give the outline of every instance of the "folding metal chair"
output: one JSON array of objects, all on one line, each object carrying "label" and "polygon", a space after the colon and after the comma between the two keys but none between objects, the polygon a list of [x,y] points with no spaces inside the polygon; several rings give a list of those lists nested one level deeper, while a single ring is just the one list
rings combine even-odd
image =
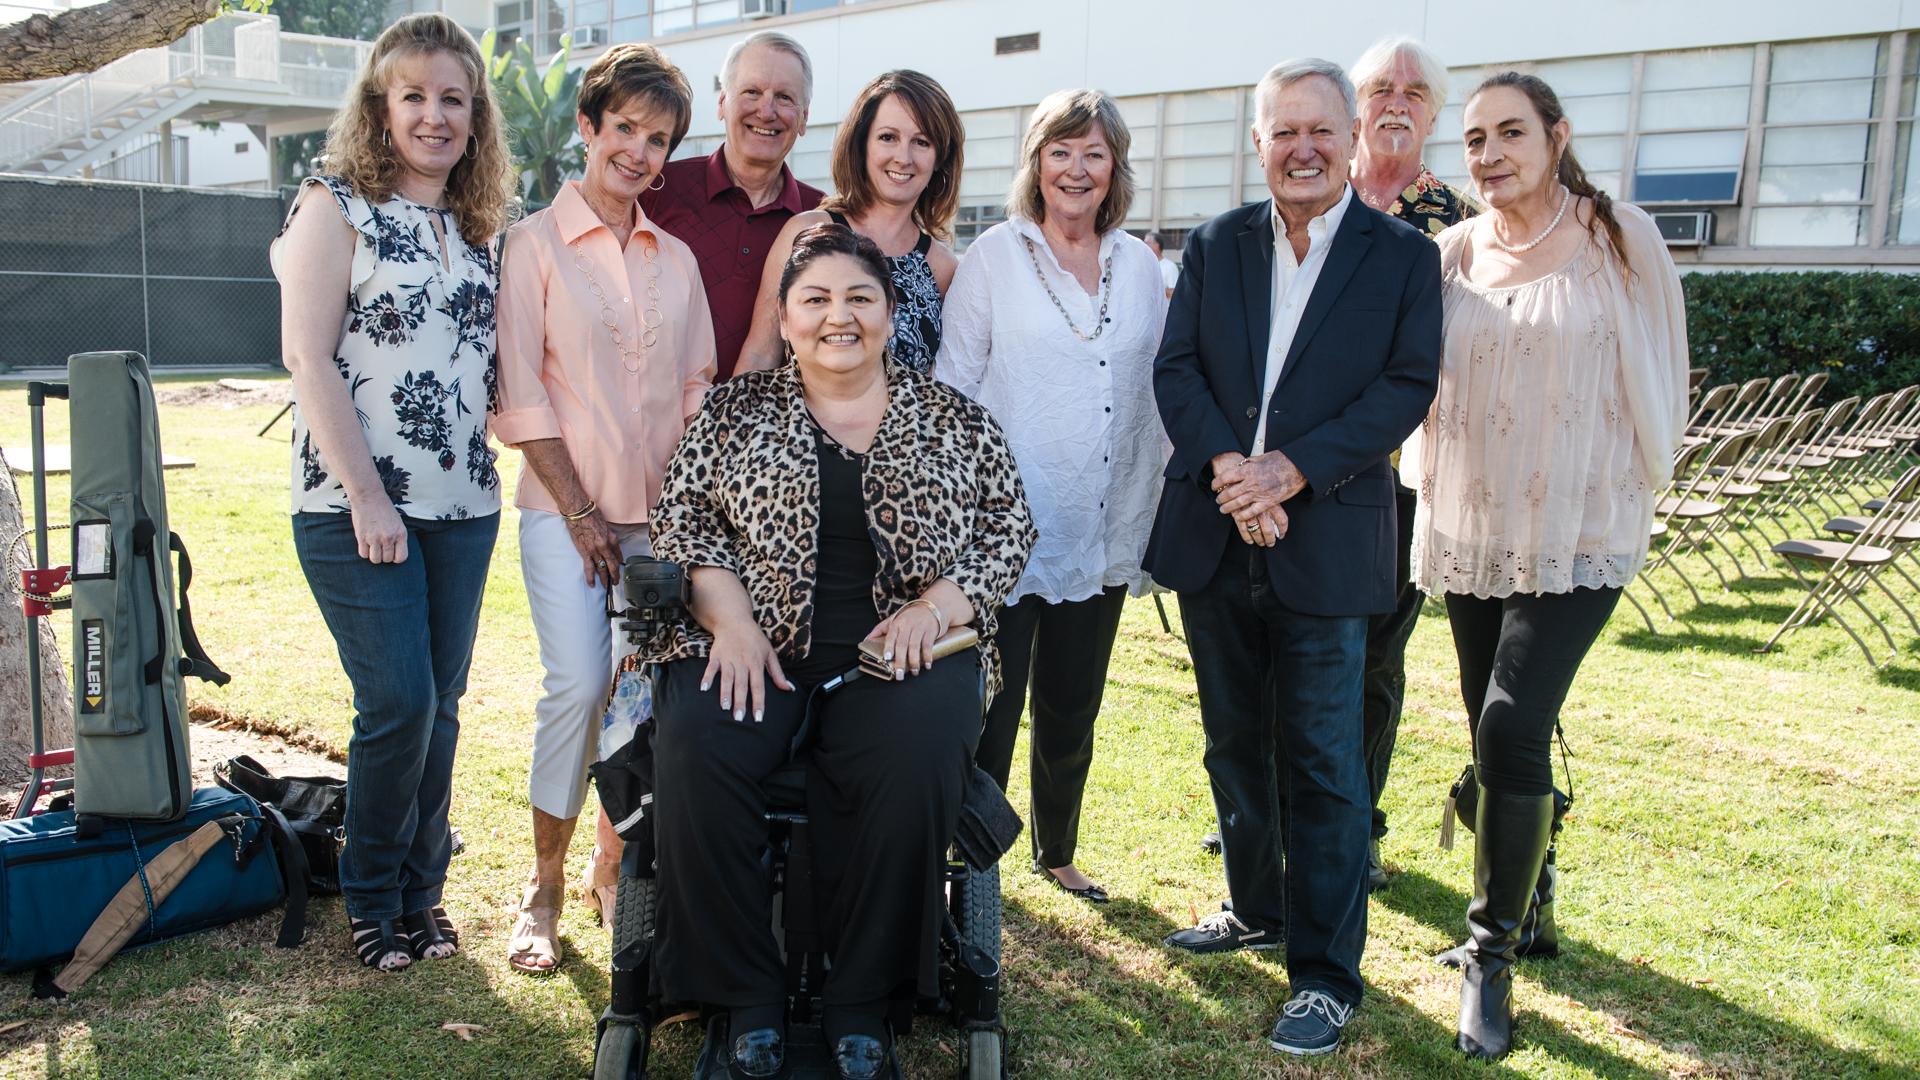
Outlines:
[{"label": "folding metal chair", "polygon": [[1700,461],[1700,467],[1676,487],[1673,493],[1656,502],[1656,518],[1664,522],[1668,529],[1667,543],[1655,559],[1650,560],[1648,569],[1661,565],[1672,567],[1699,605],[1705,603],[1694,584],[1674,556],[1684,548],[1691,547],[1702,556],[1724,589],[1730,591],[1730,585],[1724,573],[1707,551],[1712,542],[1709,537],[1692,535],[1698,528],[1725,513],[1727,504],[1722,495],[1724,488],[1733,482],[1731,468],[1744,456],[1755,437],[1754,432],[1743,432],[1714,443]]},{"label": "folding metal chair", "polygon": [[[1896,548],[1913,541],[1901,539],[1920,527],[1920,466],[1908,469],[1889,492],[1881,509],[1848,541],[1792,539],[1773,546],[1773,550],[1784,557],[1791,572],[1806,590],[1806,595],[1759,651],[1768,651],[1788,632],[1809,624],[1822,614],[1830,616],[1851,638],[1875,668],[1881,667],[1900,652],[1889,628],[1865,602],[1862,595],[1869,583],[1879,588],[1908,619],[1916,635],[1920,635],[1920,620],[1881,578],[1882,571],[1896,560]],[[1849,602],[1877,628],[1891,651],[1887,661],[1877,660],[1862,635],[1842,616],[1841,607]],[[1822,568],[1812,576],[1802,572],[1801,564]]]},{"label": "folding metal chair", "polygon": [[[1654,544],[1670,533],[1669,527],[1658,511],[1658,507],[1669,494],[1676,494],[1686,480],[1695,461],[1704,451],[1704,443],[1680,446],[1675,455],[1672,480],[1656,502],[1656,514],[1650,528],[1650,555],[1636,574],[1636,580],[1645,585],[1671,622],[1678,618],[1649,572],[1656,564]],[[1648,612],[1633,595],[1631,586],[1621,592],[1639,613],[1652,633],[1659,633]]]},{"label": "folding metal chair", "polygon": [[1701,445],[1711,441],[1708,437],[1698,434],[1703,428],[1715,424],[1733,400],[1738,390],[1735,384],[1723,384],[1711,388],[1701,393],[1688,419],[1683,443],[1689,445]]}]

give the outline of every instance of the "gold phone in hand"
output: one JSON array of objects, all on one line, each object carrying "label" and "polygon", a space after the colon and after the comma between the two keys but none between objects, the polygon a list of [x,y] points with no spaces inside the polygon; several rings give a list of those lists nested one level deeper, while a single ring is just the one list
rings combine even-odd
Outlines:
[{"label": "gold phone in hand", "polygon": [[[888,680],[895,678],[892,664],[883,658],[885,640],[882,636],[862,641],[859,647],[859,660],[861,671],[872,677]],[[962,626],[949,630],[934,642],[931,651],[934,661],[978,644],[979,638],[978,632],[972,626]]]}]

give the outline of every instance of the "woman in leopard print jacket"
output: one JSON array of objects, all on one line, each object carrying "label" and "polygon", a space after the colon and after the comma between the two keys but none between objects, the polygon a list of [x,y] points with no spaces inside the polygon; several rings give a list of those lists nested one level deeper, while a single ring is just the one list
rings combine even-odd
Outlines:
[{"label": "woman in leopard print jacket", "polygon": [[[671,629],[647,658],[663,664],[655,691],[656,838],[661,893],[656,952],[665,995],[714,1010],[702,1063],[745,1076],[777,1076],[783,1068],[785,973],[770,928],[770,899],[759,860],[766,841],[762,781],[786,763],[791,742],[812,707],[807,807],[816,843],[816,894],[833,964],[823,988],[823,1025],[841,1077],[894,1076],[889,1015],[936,990],[939,884],[994,674],[993,617],[1019,578],[1036,537],[1012,453],[984,408],[886,356],[894,294],[883,255],[871,241],[831,223],[798,234],[780,282],[780,324],[792,360],[774,370],[741,374],[711,392],[670,462],[653,520],[655,554],[687,568],[692,585],[691,617]],[[857,665],[858,645],[882,637],[895,679],[859,678],[826,695],[815,689]],[[930,647],[946,630],[971,624],[983,643],[933,662]]]}]

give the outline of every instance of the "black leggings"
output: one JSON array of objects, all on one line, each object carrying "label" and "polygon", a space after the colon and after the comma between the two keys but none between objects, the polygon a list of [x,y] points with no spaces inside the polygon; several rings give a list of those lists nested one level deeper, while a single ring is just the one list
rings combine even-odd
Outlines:
[{"label": "black leggings", "polygon": [[1544,795],[1552,792],[1551,744],[1559,713],[1580,665],[1620,598],[1619,588],[1579,588],[1567,593],[1514,595],[1486,599],[1450,593],[1445,597],[1460,669],[1462,692],[1469,719],[1478,782],[1484,789],[1515,795]]}]

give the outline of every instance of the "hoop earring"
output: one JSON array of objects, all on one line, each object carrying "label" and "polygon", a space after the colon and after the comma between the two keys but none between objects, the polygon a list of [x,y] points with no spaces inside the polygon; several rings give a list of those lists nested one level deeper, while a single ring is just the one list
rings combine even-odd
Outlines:
[{"label": "hoop earring", "polygon": [[477,135],[470,134],[467,150],[465,156],[469,159],[474,159],[477,155]]},{"label": "hoop earring", "polygon": [[664,172],[656,173],[654,180],[644,190],[656,192],[661,190],[665,187],[664,176]]},{"label": "hoop earring", "polygon": [[391,149],[391,144],[390,129],[383,129],[382,136],[382,146]]}]

